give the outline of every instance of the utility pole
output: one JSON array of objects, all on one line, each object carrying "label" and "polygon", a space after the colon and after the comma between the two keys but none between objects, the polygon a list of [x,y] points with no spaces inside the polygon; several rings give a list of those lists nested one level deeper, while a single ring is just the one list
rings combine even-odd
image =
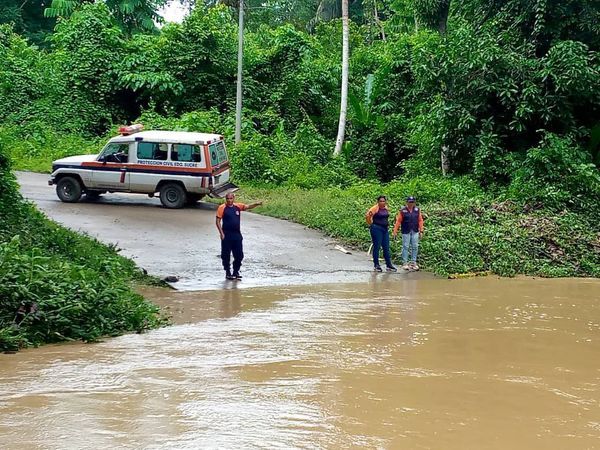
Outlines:
[{"label": "utility pole", "polygon": [[242,79],[243,57],[243,43],[244,37],[243,38],[244,21],[244,7],[243,0],[239,0],[239,19],[238,42],[238,62],[237,83],[236,106],[236,117],[235,140],[235,144],[239,144],[241,141],[241,125],[242,103]]}]

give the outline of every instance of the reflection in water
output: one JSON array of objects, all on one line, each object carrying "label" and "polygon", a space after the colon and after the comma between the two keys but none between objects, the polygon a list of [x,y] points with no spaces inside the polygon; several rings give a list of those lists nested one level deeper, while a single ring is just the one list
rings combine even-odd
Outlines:
[{"label": "reflection in water", "polygon": [[221,291],[222,296],[221,305],[221,318],[228,318],[233,317],[237,315],[241,312],[241,300],[240,291],[234,287],[234,288],[225,289]]},{"label": "reflection in water", "polygon": [[92,345],[55,345],[11,355],[0,355],[0,448],[191,448],[210,447],[237,448],[272,447],[295,448],[593,448],[600,440],[600,371],[598,366],[600,319],[599,280],[405,280],[380,274],[364,284],[272,289],[231,289],[200,293],[181,293],[148,288],[144,293],[160,302],[179,325],[140,335],[129,335]]}]

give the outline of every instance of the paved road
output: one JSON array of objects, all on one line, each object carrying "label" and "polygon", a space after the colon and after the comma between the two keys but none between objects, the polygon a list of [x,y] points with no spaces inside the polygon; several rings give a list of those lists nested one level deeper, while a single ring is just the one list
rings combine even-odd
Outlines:
[{"label": "paved road", "polygon": [[[70,228],[87,233],[103,242],[115,244],[122,249],[122,254],[131,258],[141,267],[158,276],[175,275],[181,280],[172,286],[182,290],[206,290],[233,287],[245,287],[331,283],[369,280],[372,276],[371,263],[363,251],[347,255],[333,248],[336,243],[317,232],[300,225],[247,212],[243,213],[242,228],[246,256],[242,267],[243,281],[237,282],[226,281],[219,257],[220,243],[215,225],[215,205],[201,202],[195,207],[178,210],[163,209],[158,199],[137,194],[106,194],[99,201],[70,204],[60,202],[53,187],[47,185],[47,175],[18,171],[17,176],[23,195],[34,203],[52,219]],[[380,277],[420,277],[424,274],[377,274]]]}]

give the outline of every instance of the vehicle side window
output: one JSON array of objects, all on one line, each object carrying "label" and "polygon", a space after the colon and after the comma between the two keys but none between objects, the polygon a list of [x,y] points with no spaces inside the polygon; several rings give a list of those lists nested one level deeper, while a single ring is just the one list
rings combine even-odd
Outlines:
[{"label": "vehicle side window", "polygon": [[211,163],[212,166],[218,165],[219,161],[218,157],[218,153],[215,145],[210,145],[209,147],[209,151]]},{"label": "vehicle side window", "polygon": [[128,162],[129,143],[109,143],[104,149],[101,154],[100,158],[107,162],[124,163]]},{"label": "vehicle side window", "polygon": [[168,144],[164,143],[139,142],[137,148],[137,157],[139,161],[139,159],[162,160],[167,160],[168,150]]},{"label": "vehicle side window", "polygon": [[175,161],[190,162],[202,162],[202,154],[200,146],[196,145],[186,144],[173,144],[171,154],[171,160]]},{"label": "vehicle side window", "polygon": [[209,152],[211,160],[211,165],[217,165],[226,161],[227,161],[227,154],[224,143],[223,141],[219,141],[209,146]]},{"label": "vehicle side window", "polygon": [[217,149],[219,159],[219,163],[223,163],[223,162],[227,161],[227,153],[225,147],[224,141],[220,141],[213,145],[215,145]]}]

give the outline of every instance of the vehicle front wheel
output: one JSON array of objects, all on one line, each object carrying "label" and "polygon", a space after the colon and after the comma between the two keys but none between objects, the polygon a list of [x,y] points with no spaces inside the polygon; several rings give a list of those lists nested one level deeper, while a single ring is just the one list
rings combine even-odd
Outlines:
[{"label": "vehicle front wheel", "polygon": [[64,177],[58,181],[56,189],[57,195],[61,201],[69,203],[74,203],[79,201],[82,195],[82,187],[80,183],[76,178],[72,177]]},{"label": "vehicle front wheel", "polygon": [[162,186],[160,190],[160,198],[161,202],[166,208],[177,209],[182,208],[185,204],[187,198],[186,193],[184,189],[180,184],[174,183],[167,183]]}]

